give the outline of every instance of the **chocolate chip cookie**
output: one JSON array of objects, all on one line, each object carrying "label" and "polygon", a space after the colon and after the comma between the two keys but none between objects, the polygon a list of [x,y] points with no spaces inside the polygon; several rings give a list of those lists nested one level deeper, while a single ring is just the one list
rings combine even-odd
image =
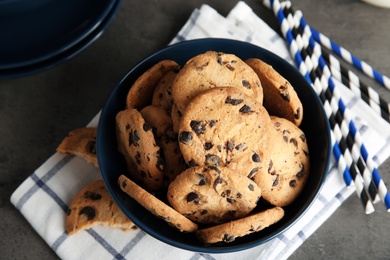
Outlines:
[{"label": "chocolate chip cookie", "polygon": [[176,177],[176,179],[169,185],[167,195],[168,200],[172,207],[179,212],[195,222],[208,224],[213,223],[222,223],[233,219],[237,219],[245,216],[255,208],[261,195],[261,191],[255,182],[245,176],[236,173],[232,170],[226,167],[206,166],[199,166],[189,168]]},{"label": "chocolate chip cookie", "polygon": [[116,116],[116,134],[119,152],[123,155],[126,161],[128,169],[128,174],[136,181],[148,190],[157,190],[161,188],[163,181],[164,160],[160,148],[157,144],[150,124],[146,123],[140,112],[135,109],[130,108],[119,112]]},{"label": "chocolate chip cookie", "polygon": [[65,230],[70,235],[71,235],[81,230],[90,228],[96,225],[105,225],[111,227],[120,228],[124,230],[129,230],[135,228],[133,222],[128,219],[112,199],[102,180],[98,180],[86,185],[74,198],[70,206],[70,211],[66,218]]},{"label": "chocolate chip cookie", "polygon": [[250,96],[254,96],[261,105],[263,98],[263,92],[260,81],[256,73],[243,61],[235,55],[212,51],[208,51],[208,52],[200,54],[192,58],[185,64],[176,77],[173,83],[172,89],[172,93],[174,101],[177,105],[179,111],[184,112],[185,109],[190,101],[197,95],[205,90],[216,87],[234,87],[239,89],[246,94]]},{"label": "chocolate chip cookie", "polygon": [[142,188],[125,176],[121,175],[118,180],[120,188],[139,203],[145,208],[152,213],[158,217],[164,219],[167,223],[176,228],[182,232],[195,232],[198,228],[197,224],[188,219],[181,214],[176,211],[171,207],[160,200],[153,195]]},{"label": "chocolate chip cookie", "polygon": [[309,176],[310,165],[309,152],[306,137],[302,130],[290,121],[283,118],[271,117],[272,124],[274,129],[272,132],[273,138],[273,149],[271,153],[268,170],[268,174],[258,174],[254,176],[254,180],[262,190],[262,198],[276,206],[286,206],[293,202],[301,192],[304,187]]},{"label": "chocolate chip cookie", "polygon": [[246,95],[237,88],[223,87],[215,87],[204,92],[195,97],[188,105],[181,119],[179,130],[179,143],[181,151],[186,162],[189,166],[204,165],[225,166],[235,170],[240,173],[251,178],[258,172],[264,171],[268,168],[269,134],[271,122],[268,114],[264,107],[252,97]]},{"label": "chocolate chip cookie", "polygon": [[207,228],[198,230],[196,234],[198,238],[207,244],[212,244],[216,243],[221,242],[229,243],[234,241],[238,237],[242,237],[250,234],[256,232],[260,231],[274,224],[284,217],[284,209],[280,207],[274,207],[261,212],[256,213],[240,219],[217,225]]},{"label": "chocolate chip cookie", "polygon": [[92,164],[96,167],[98,167],[98,164],[96,150],[96,139],[97,129],[93,127],[86,127],[84,128],[80,128],[72,130],[69,134],[65,137],[57,148],[57,152],[67,154],[78,156],[84,159],[88,162]]},{"label": "chocolate chip cookie", "polygon": [[264,95],[264,100],[263,104],[270,114],[276,116],[288,119],[289,120],[298,126],[301,124],[303,116],[303,106],[296,92],[290,82],[277,72],[273,67],[259,59],[255,58],[247,59],[246,63],[256,72],[260,79],[262,84]]}]

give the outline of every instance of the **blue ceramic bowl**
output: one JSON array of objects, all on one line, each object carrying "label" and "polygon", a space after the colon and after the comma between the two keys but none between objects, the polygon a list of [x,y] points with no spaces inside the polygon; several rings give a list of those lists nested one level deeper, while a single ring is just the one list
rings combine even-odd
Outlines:
[{"label": "blue ceramic bowl", "polygon": [[[296,68],[274,54],[257,46],[244,42],[222,39],[204,39],[184,42],[169,46],[155,53],[143,60],[131,69],[114,89],[107,101],[102,112],[98,128],[97,145],[98,158],[103,178],[110,193],[123,212],[142,230],[159,240],[176,247],[192,251],[210,253],[225,253],[248,249],[266,242],[285,231],[295,223],[309,208],[318,194],[324,182],[328,170],[331,153],[330,134],[329,125],[321,102],[312,88]],[[119,111],[124,109],[127,92],[134,81],[144,72],[156,63],[164,59],[171,59],[183,65],[189,58],[210,50],[234,54],[244,60],[251,57],[259,58],[273,66],[277,71],[291,82],[301,100],[304,110],[304,117],[301,126],[306,135],[310,153],[311,167],[310,176],[303,192],[292,204],[285,208],[285,217],[278,223],[261,231],[241,238],[237,238],[234,242],[216,246],[206,246],[196,238],[194,234],[181,233],[150,213],[122,191],[118,185],[118,178],[120,174],[126,171],[126,167],[121,156],[117,151],[117,144],[115,134],[115,116]]]}]

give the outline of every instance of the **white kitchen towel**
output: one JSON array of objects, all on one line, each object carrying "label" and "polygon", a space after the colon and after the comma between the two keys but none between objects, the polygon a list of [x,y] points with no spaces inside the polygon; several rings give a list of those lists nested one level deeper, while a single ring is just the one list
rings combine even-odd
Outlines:
[{"label": "white kitchen towel", "polygon": [[[15,191],[11,197],[11,201],[36,231],[56,253],[61,259],[193,259],[219,259],[223,260],[256,259],[287,259],[354,191],[354,187],[346,187],[333,161],[325,184],[320,194],[312,206],[303,217],[284,233],[264,244],[250,249],[234,253],[220,254],[203,254],[180,249],[170,246],[159,241],[140,230],[128,232],[101,226],[96,227],[68,236],[64,231],[66,213],[73,198],[83,186],[101,177],[99,170],[78,157],[54,153],[47,161],[31,174]],[[171,43],[198,38],[214,37],[236,39],[250,42],[267,49],[293,63],[288,51],[284,40],[255,14],[248,5],[239,1],[226,18],[222,16],[208,5],[204,5],[194,11],[189,19]],[[379,165],[390,156],[390,125],[374,113],[371,108],[346,88],[342,85],[338,86],[343,93],[344,102],[356,114],[355,122],[366,141],[366,147],[370,154],[374,156],[374,161]],[[87,125],[92,127],[97,126],[100,113]],[[361,207],[359,200],[356,197],[356,207]]]}]

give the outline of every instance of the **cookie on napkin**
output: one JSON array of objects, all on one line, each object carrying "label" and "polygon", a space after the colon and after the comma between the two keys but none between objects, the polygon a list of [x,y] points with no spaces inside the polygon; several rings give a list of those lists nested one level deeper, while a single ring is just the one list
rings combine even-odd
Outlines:
[{"label": "cookie on napkin", "polygon": [[69,134],[65,137],[57,148],[57,152],[65,154],[69,154],[81,157],[98,168],[98,164],[96,150],[96,142],[97,128],[91,127],[86,127],[84,128],[80,128],[72,130]]},{"label": "cookie on napkin", "polygon": [[103,225],[111,227],[120,228],[123,230],[129,230],[135,228],[133,222],[128,219],[113,200],[109,194],[104,184],[103,180],[97,180],[85,186],[74,198],[70,207],[70,212],[67,216],[66,219],[65,229],[68,234],[71,235],[81,230],[90,228],[96,225]]}]

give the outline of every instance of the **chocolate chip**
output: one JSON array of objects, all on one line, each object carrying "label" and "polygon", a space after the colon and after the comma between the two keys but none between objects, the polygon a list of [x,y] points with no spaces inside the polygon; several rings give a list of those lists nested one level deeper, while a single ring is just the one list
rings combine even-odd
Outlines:
[{"label": "chocolate chip", "polygon": [[211,165],[209,166],[207,166],[207,168],[215,171],[219,174],[221,173],[220,169],[218,167]]},{"label": "chocolate chip", "polygon": [[273,163],[272,158],[269,163],[268,172],[270,172],[273,166]]},{"label": "chocolate chip", "polygon": [[225,64],[226,68],[227,68],[231,71],[234,71],[235,69],[231,64],[227,63]]},{"label": "chocolate chip", "polygon": [[243,81],[242,79],[242,84],[245,88],[250,89],[251,89],[251,85],[250,85],[249,81],[244,79]]},{"label": "chocolate chip", "polygon": [[122,183],[122,187],[125,188],[126,188],[127,184],[127,181],[125,179]]},{"label": "chocolate chip", "polygon": [[194,167],[199,165],[193,160],[195,159],[192,159],[187,163],[189,167]]},{"label": "chocolate chip", "polygon": [[294,115],[295,118],[298,119],[301,117],[301,110],[299,107],[296,111],[296,113]]},{"label": "chocolate chip", "polygon": [[288,137],[287,136],[283,136],[283,140],[286,142],[288,142]]},{"label": "chocolate chip", "polygon": [[291,187],[295,187],[296,185],[296,180],[291,180],[289,183],[290,188]]},{"label": "chocolate chip", "polygon": [[249,190],[252,191],[254,190],[254,188],[253,184],[249,184],[248,187]]},{"label": "chocolate chip", "polygon": [[255,162],[260,163],[261,162],[260,157],[257,153],[254,153],[252,156],[252,161]]},{"label": "chocolate chip", "polygon": [[234,140],[229,140],[227,143],[227,148],[230,152],[231,151],[234,149]]},{"label": "chocolate chip", "polygon": [[128,124],[127,123],[125,127],[127,131],[128,130],[130,129],[130,125]]},{"label": "chocolate chip", "polygon": [[156,167],[161,171],[163,171],[165,163],[165,161],[162,155],[161,150],[160,148],[157,152],[157,162]]},{"label": "chocolate chip", "polygon": [[238,192],[236,195],[237,198],[242,198],[242,194]]},{"label": "chocolate chip", "polygon": [[143,130],[146,132],[152,129],[152,126],[147,123],[144,123],[143,126]]},{"label": "chocolate chip", "polygon": [[296,176],[298,179],[302,177],[303,177],[304,173],[304,167],[305,166],[301,165],[301,169],[299,171],[296,175]]},{"label": "chocolate chip", "polygon": [[303,143],[304,142],[306,141],[306,137],[305,134],[302,134],[299,136]]},{"label": "chocolate chip", "polygon": [[203,64],[199,66],[196,66],[196,70],[201,71],[210,64],[209,63],[208,61]]},{"label": "chocolate chip", "polygon": [[214,145],[210,142],[206,142],[204,145],[204,148],[206,151],[211,149],[213,146]]},{"label": "chocolate chip", "polygon": [[193,131],[197,134],[200,135],[198,134],[203,134],[205,132],[206,128],[205,129],[205,124],[204,124],[200,121],[196,121],[192,120],[190,123],[190,126]]},{"label": "chocolate chip", "polygon": [[229,197],[231,193],[231,190],[226,190],[220,194],[222,195],[220,196],[225,197]]},{"label": "chocolate chip", "polygon": [[209,212],[208,211],[204,209],[204,211],[203,209],[200,213],[201,215],[205,215]]},{"label": "chocolate chip", "polygon": [[216,124],[218,120],[210,120],[209,125],[211,127],[212,127]]},{"label": "chocolate chip", "polygon": [[[290,98],[288,90],[286,86],[280,86],[279,89],[280,94],[284,100],[289,101],[290,101]],[[287,81],[286,84],[287,86]]]},{"label": "chocolate chip", "polygon": [[84,194],[84,198],[93,200],[94,201],[99,200],[103,197],[99,194],[94,192],[88,191],[87,190]]},{"label": "chocolate chip", "polygon": [[192,139],[192,134],[193,133],[184,131],[180,133],[179,138],[179,139],[182,143],[187,144],[191,143]]},{"label": "chocolate chip", "polygon": [[217,149],[220,153],[222,151],[222,147],[223,146],[219,145],[218,144]]},{"label": "chocolate chip", "polygon": [[224,234],[222,241],[227,243],[232,242],[235,240],[235,236],[233,235],[228,234]]},{"label": "chocolate chip", "polygon": [[92,154],[96,154],[96,140],[92,140],[88,142],[87,145],[87,151]]},{"label": "chocolate chip", "polygon": [[239,112],[244,113],[249,113],[254,112],[251,108],[251,107],[245,104],[245,105],[240,108],[239,111]]},{"label": "chocolate chip", "polygon": [[199,174],[199,172],[197,175],[200,179],[198,183],[199,186],[202,186],[206,184],[207,182],[206,178],[203,174]]},{"label": "chocolate chip", "polygon": [[220,165],[221,163],[221,159],[216,155],[210,154],[206,154],[205,159],[205,164],[208,165]]},{"label": "chocolate chip", "polygon": [[245,144],[243,143],[238,144],[235,148],[237,150],[239,150],[245,146]]},{"label": "chocolate chip", "polygon": [[273,182],[272,186],[277,186],[279,182],[279,173],[278,175],[277,173],[276,178]]},{"label": "chocolate chip", "polygon": [[133,145],[135,146],[139,146],[138,141],[140,141],[140,137],[137,131],[138,130],[134,130],[134,132],[130,132],[129,135],[129,146]]},{"label": "chocolate chip", "polygon": [[91,220],[95,218],[96,214],[96,212],[94,208],[90,206],[86,206],[84,207],[80,210],[79,215],[85,215],[87,218],[87,220]]},{"label": "chocolate chip", "polygon": [[215,190],[217,186],[217,185],[223,183],[223,179],[221,177],[217,177],[216,180],[215,179],[213,186]]},{"label": "chocolate chip", "polygon": [[257,173],[259,169],[256,167],[257,168],[253,168],[250,172],[247,177],[250,178],[251,178]]},{"label": "chocolate chip", "polygon": [[295,138],[291,138],[290,140],[290,144],[291,142],[296,148],[298,144],[296,139]]},{"label": "chocolate chip", "polygon": [[187,195],[186,200],[187,198],[187,202],[192,202],[192,201],[196,204],[198,204],[200,199],[200,198],[198,194],[194,192],[191,192]]},{"label": "chocolate chip", "polygon": [[225,101],[226,104],[237,105],[242,103],[243,101],[243,99],[233,99],[229,96],[228,96]]},{"label": "chocolate chip", "polygon": [[237,201],[235,199],[231,198],[227,197],[229,198],[226,198],[227,202],[231,203],[229,204],[233,204]]}]

